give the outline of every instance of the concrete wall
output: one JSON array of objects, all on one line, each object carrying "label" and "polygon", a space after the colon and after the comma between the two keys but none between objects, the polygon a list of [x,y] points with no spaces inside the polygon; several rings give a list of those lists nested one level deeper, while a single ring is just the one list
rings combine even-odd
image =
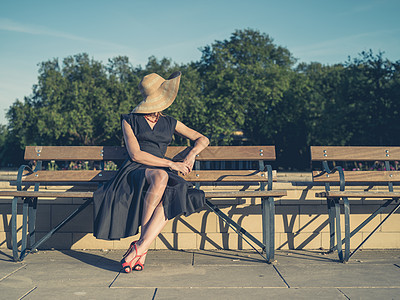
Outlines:
[{"label": "concrete wall", "polygon": [[[278,173],[278,182],[274,184],[274,189],[283,189],[288,191],[288,196],[276,201],[276,216],[275,225],[277,249],[327,249],[329,245],[329,227],[325,201],[314,197],[315,192],[322,191],[323,186],[313,186],[310,173]],[[247,249],[251,248],[214,214],[206,209],[187,217],[178,217],[170,221],[151,247],[157,249],[173,248],[180,249]],[[92,234],[92,226],[93,217],[92,206],[89,206],[69,224],[63,228],[44,244],[41,248],[70,249],[122,249],[127,248],[129,244],[135,237],[118,241],[107,241],[95,239]],[[260,199],[249,198],[240,200],[216,200],[222,210],[255,236],[262,241],[261,210]],[[37,238],[39,238],[79,206],[83,199],[39,199],[37,218]],[[400,248],[400,211],[389,218],[362,248],[366,249]],[[10,223],[11,219],[11,198],[2,197],[0,201],[0,248],[11,247]],[[382,200],[360,199],[351,201],[351,228],[353,229],[378,207]],[[383,213],[379,215],[368,225],[352,238],[352,248],[358,245],[368,234],[387,214]],[[0,190],[15,189],[8,181],[15,178],[15,172],[0,172]],[[250,187],[204,186],[205,190],[236,190]],[[22,205],[18,209],[18,217],[19,239],[21,235],[22,215]],[[57,190],[65,190],[72,187],[57,187]],[[42,187],[46,189],[56,189],[53,187]],[[384,187],[377,187],[374,189],[384,189]]]}]

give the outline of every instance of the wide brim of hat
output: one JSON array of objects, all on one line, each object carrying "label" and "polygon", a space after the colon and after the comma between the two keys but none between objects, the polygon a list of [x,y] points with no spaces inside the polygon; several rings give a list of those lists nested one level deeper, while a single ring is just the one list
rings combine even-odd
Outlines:
[{"label": "wide brim of hat", "polygon": [[175,100],[178,93],[181,75],[181,71],[177,71],[170,75],[167,80],[164,81],[162,85],[159,89],[159,94],[152,96],[148,96],[134,108],[132,112],[135,113],[145,114],[148,113],[160,112],[168,108]]}]

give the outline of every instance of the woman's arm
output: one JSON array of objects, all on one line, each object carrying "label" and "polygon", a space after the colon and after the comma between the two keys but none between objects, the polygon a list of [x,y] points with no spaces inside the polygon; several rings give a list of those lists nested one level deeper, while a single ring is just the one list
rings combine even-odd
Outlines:
[{"label": "woman's arm", "polygon": [[177,121],[175,132],[184,137],[188,138],[193,141],[195,141],[194,146],[190,152],[187,155],[183,162],[189,167],[190,171],[192,171],[196,156],[198,154],[209,145],[209,139],[205,136],[198,132],[188,127],[181,122]]},{"label": "woman's arm", "polygon": [[181,173],[185,175],[190,172],[191,169],[184,163],[180,162],[173,162],[169,160],[162,158],[157,157],[147,152],[141,150],[139,144],[135,135],[130,125],[124,119],[122,122],[122,128],[125,142],[128,153],[131,159],[139,163],[151,166],[168,167]]}]

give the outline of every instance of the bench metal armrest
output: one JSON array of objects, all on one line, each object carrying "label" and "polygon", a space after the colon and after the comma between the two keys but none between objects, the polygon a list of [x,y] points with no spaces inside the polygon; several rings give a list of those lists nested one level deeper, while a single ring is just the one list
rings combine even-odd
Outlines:
[{"label": "bench metal armrest", "polygon": [[[268,180],[267,186],[267,190],[272,190],[273,178],[273,173],[272,166],[270,165],[264,165],[264,163],[261,159],[259,162],[259,171],[266,172],[267,172]],[[261,187],[261,191],[265,189],[265,184],[264,182],[260,182]]]},{"label": "bench metal armrest", "polygon": [[[24,171],[27,170],[31,173],[33,173],[37,171],[42,169],[42,163],[40,160],[34,170],[28,165],[21,165],[19,168],[17,175],[17,180],[16,182],[17,190],[20,191],[22,190],[22,179]],[[39,190],[39,183],[35,183],[35,187],[34,190],[37,191]]]},{"label": "bench metal armrest", "polygon": [[324,171],[323,171],[317,176],[321,176],[325,174],[333,174],[337,172],[339,173],[339,177],[340,191],[344,191],[345,189],[345,178],[343,169],[341,166],[337,166],[331,169],[329,167],[327,161],[323,161],[323,165]]},{"label": "bench metal armrest", "polygon": [[34,172],[30,166],[26,165],[21,165],[19,168],[17,176],[16,186],[17,184],[17,190],[20,191],[22,190],[22,177],[25,170],[27,170],[31,173],[35,173]]},{"label": "bench metal armrest", "polygon": [[273,178],[272,170],[272,166],[270,165],[266,165],[264,169],[264,172],[266,169],[268,176],[268,181],[267,190],[272,190]]}]

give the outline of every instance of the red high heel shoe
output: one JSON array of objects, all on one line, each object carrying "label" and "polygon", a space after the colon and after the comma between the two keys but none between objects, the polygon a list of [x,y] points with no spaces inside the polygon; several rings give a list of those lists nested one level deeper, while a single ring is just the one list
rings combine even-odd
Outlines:
[{"label": "red high heel shoe", "polygon": [[147,254],[147,250],[145,253],[141,255],[141,256],[137,261],[133,267],[133,269],[131,270],[138,271],[143,271],[144,267],[144,263],[143,265],[140,261],[141,257],[142,257]]},{"label": "red high heel shoe", "polygon": [[[146,254],[147,254],[147,250],[144,254],[140,255],[137,254],[138,253],[137,249],[136,242],[132,242],[130,247],[127,252],[127,253],[124,254],[124,258],[121,260],[122,268],[124,269],[125,273],[130,273],[136,265],[137,264],[141,265],[143,270],[143,265],[139,262],[140,258]],[[135,256],[131,261],[127,262],[125,261],[125,257],[129,254],[132,248],[132,245],[135,249],[136,255]],[[136,259],[136,263],[135,261]]]},{"label": "red high heel shoe", "polygon": [[130,245],[130,246],[126,252],[123,256],[121,262],[122,264],[122,260],[131,252],[133,247],[134,247],[134,244],[138,241],[133,241]]}]

